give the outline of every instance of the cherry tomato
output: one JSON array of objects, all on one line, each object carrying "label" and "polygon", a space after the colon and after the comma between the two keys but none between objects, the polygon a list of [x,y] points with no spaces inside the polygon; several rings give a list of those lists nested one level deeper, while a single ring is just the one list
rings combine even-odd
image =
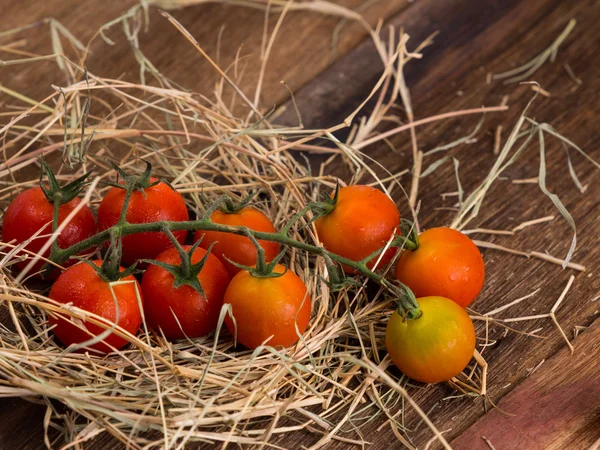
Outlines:
[{"label": "cherry tomato", "polygon": [[281,265],[277,265],[274,270],[277,273],[285,273],[279,277],[265,278],[254,276],[247,271],[240,271],[231,281],[225,293],[224,304],[231,305],[235,325],[229,314],[226,316],[225,323],[231,334],[235,335],[237,328],[237,341],[249,349],[254,349],[262,344],[287,347],[298,341],[298,333],[303,334],[309,323],[311,311],[311,300],[305,285],[299,277]]},{"label": "cherry tomato", "polygon": [[[48,297],[63,304],[69,304],[102,317],[117,325],[132,334],[136,334],[142,322],[136,291],[142,296],[140,287],[136,279],[131,275],[123,278],[116,284],[111,287],[109,283],[101,278],[91,266],[84,262],[80,262],[62,273],[54,283]],[[54,331],[57,338],[65,345],[78,344],[94,338],[67,320],[50,317],[50,325],[56,325]],[[127,341],[113,332],[102,341],[89,347],[105,353],[113,351],[110,346],[119,349],[126,345]],[[103,327],[84,321],[85,326],[92,335],[97,336],[106,331]],[[102,265],[102,260],[96,260],[92,262],[98,266]],[[118,303],[118,321],[116,308]]]},{"label": "cherry tomato", "polygon": [[[23,192],[13,199],[5,212],[2,233],[2,242],[8,242],[13,241],[17,244],[27,241],[41,229],[39,236],[24,247],[31,252],[38,253],[48,239],[48,235],[52,233],[53,204],[48,201],[40,187],[34,187]],[[60,248],[66,248],[94,235],[96,231],[96,222],[90,208],[84,205],[69,222],[58,237],[57,241]],[[80,199],[76,198],[60,206],[59,213],[59,223],[63,222],[70,213],[81,203]],[[33,271],[39,271],[46,262],[40,259],[34,266]],[[15,264],[18,268],[22,269],[28,264],[29,259]],[[74,264],[77,260],[71,260],[64,265]],[[50,253],[49,249],[43,256],[47,258]]]},{"label": "cherry tomato", "polygon": [[[397,207],[389,197],[379,190],[369,186],[353,185],[339,190],[337,203],[333,211],[319,218],[315,223],[319,239],[327,250],[354,261],[360,261],[384,246],[393,234],[399,229],[400,219],[400,214]],[[382,267],[392,259],[396,252],[397,248],[390,248],[383,256],[378,267]],[[357,273],[354,269],[344,266],[345,273]],[[375,257],[367,266],[372,267],[379,257]]]},{"label": "cherry tomato", "polygon": [[483,259],[477,247],[469,238],[458,231],[448,228],[441,227],[427,230],[420,234],[418,248],[413,251],[404,251],[397,263],[395,271],[396,278],[410,288],[417,297],[437,295],[449,298],[461,306],[466,307],[475,299],[483,287],[485,275],[485,269]]},{"label": "cherry tomato", "polygon": [[[174,340],[186,337],[193,338],[206,335],[216,328],[223,301],[223,296],[230,280],[225,268],[218,258],[211,253],[197,277],[204,291],[205,297],[192,287],[188,285],[183,285],[177,288],[173,287],[174,275],[159,266],[150,264],[144,274],[142,281],[142,290],[144,294],[144,310],[147,323],[150,327],[156,330],[162,330],[167,339]],[[154,259],[172,265],[178,265],[182,262],[177,249],[172,247],[159,255]],[[192,264],[198,263],[206,254],[206,250],[198,247],[192,255]],[[183,246],[187,253],[192,246]]]},{"label": "cherry tomato", "polygon": [[[230,263],[227,259],[252,268],[257,263],[257,253],[256,248],[249,238],[229,233],[199,230],[195,234],[196,241],[202,238],[201,247],[208,249],[213,243],[212,253],[219,257],[224,264],[231,277],[237,274],[241,269]],[[276,233],[276,229],[264,213],[252,207],[245,207],[234,213],[223,212],[218,210],[211,214],[211,219],[214,223],[232,226],[245,226],[255,231]],[[265,258],[267,262],[275,258],[281,249],[278,243],[267,241],[258,241],[265,252]]]},{"label": "cherry tomato", "polygon": [[[189,221],[189,214],[183,197],[164,182],[159,183],[141,191],[134,191],[127,209],[126,220],[130,223],[147,223],[161,221]],[[122,264],[128,266],[140,259],[151,259],[174,244],[164,232],[144,232],[122,237]],[[98,212],[98,223],[101,231],[117,224],[122,210],[126,190],[114,187],[107,192],[100,205]],[[183,243],[187,234],[185,230],[172,232],[179,242]],[[152,177],[150,182],[154,183],[157,179]]]},{"label": "cherry tomato", "polygon": [[431,296],[416,299],[420,305],[422,314],[419,318],[410,320],[404,318],[395,310],[388,322],[386,330],[386,347],[393,362],[404,374],[415,380],[428,383],[435,383],[449,380],[463,371],[470,361],[475,349],[475,335],[473,323],[465,310],[452,301],[443,297]]}]

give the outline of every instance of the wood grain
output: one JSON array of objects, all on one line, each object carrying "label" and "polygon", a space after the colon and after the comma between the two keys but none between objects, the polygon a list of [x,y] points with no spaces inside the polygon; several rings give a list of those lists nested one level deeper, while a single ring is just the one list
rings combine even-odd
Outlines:
[{"label": "wood grain", "polygon": [[[475,144],[462,146],[448,153],[460,159],[461,182],[467,193],[481,181],[493,163],[492,149],[495,129],[499,123],[508,131],[533,93],[528,86],[505,86],[499,82],[486,85],[486,73],[506,71],[528,61],[550,45],[572,17],[578,20],[577,26],[559,51],[556,63],[545,65],[532,77],[551,93],[551,98],[538,98],[531,113],[538,121],[548,121],[598,160],[600,155],[594,121],[600,112],[594,68],[600,66],[600,58],[596,51],[600,43],[593,19],[600,11],[600,4],[592,1],[573,3],[556,1],[510,2],[447,1],[432,6],[420,1],[390,21],[404,28],[417,42],[435,29],[441,30],[433,46],[424,51],[424,59],[407,66],[407,73],[416,119],[465,108],[498,104],[504,95],[509,95],[510,110],[505,114],[489,116]],[[489,402],[479,399],[444,399],[455,394],[448,386],[430,386],[413,396],[449,439],[459,435],[489,408],[522,382],[532,369],[564,347],[564,341],[548,319],[522,323],[518,328],[527,332],[542,327],[543,341],[511,333],[506,335],[500,326],[490,326],[490,345],[483,353],[490,365],[488,381]],[[558,194],[573,216],[578,225],[578,249],[573,259],[589,267],[587,273],[578,275],[574,285],[558,312],[558,319],[570,338],[575,325],[588,326],[598,314],[599,305],[591,301],[600,290],[597,223],[600,212],[600,188],[596,168],[578,157],[574,168],[589,187],[585,195],[578,193],[568,175],[564,150],[558,142],[548,139],[547,146],[548,182],[551,190]],[[498,315],[505,318],[548,312],[571,275],[559,267],[485,249],[487,274],[486,287],[473,307],[480,312],[488,311],[538,289],[540,294]],[[382,71],[372,45],[366,42],[299,92],[296,98],[308,127],[329,121],[328,125],[346,116],[362,101]],[[535,184],[514,185],[509,181],[499,181],[489,194],[482,212],[471,228],[509,229],[525,221],[557,212]],[[551,223],[523,230],[513,237],[478,235],[474,237],[521,250],[536,250],[564,257],[570,241],[571,231],[558,217]],[[437,208],[454,206],[456,198],[441,199],[439,194],[457,190],[452,167],[448,164],[422,180],[420,222],[425,227],[447,224],[453,214]],[[471,117],[441,122],[418,128],[419,146],[424,151],[468,134],[480,118]],[[392,172],[411,167],[410,137],[406,134],[390,140],[397,152],[391,152],[387,146],[368,148],[368,154]],[[506,173],[511,178],[537,177],[539,150],[533,145],[521,162]],[[389,428],[376,432],[381,423],[360,430],[366,440],[372,439],[373,448],[382,449],[398,444]],[[410,435],[421,449],[433,436],[414,414],[408,414],[407,423],[418,430]],[[562,65],[567,63],[585,82],[577,90]],[[435,161],[437,157],[425,158],[424,168]],[[484,335],[483,324],[478,322],[479,337]],[[345,448],[345,444],[335,443],[329,448]],[[410,181],[406,176],[402,181],[407,189]],[[352,71],[358,60],[361,69]]]},{"label": "wood grain", "polygon": [[[261,101],[267,109],[289,97],[288,91],[279,83],[284,79],[293,90],[297,90],[360,42],[368,33],[360,24],[347,20],[342,28],[334,52],[332,46],[333,30],[340,22],[340,17],[310,12],[293,12],[287,14],[272,50],[265,77]],[[239,85],[252,99],[260,68],[260,54],[265,18],[265,12],[260,9],[211,3],[169,11],[197,40],[204,50],[226,70],[231,64],[240,49],[240,71],[245,71]],[[157,8],[150,8],[150,29],[140,34],[139,48],[165,76],[193,91],[210,96],[218,79],[218,75],[194,48],[158,12]],[[60,21],[82,42],[87,43],[101,26],[120,16],[138,2],[131,0],[107,2],[48,1],[15,2],[8,0],[0,0],[0,9],[3,19],[0,32],[52,17]],[[92,72],[105,77],[123,77],[131,81],[139,80],[139,66],[125,37],[122,27],[119,23],[105,33],[117,44],[112,47],[99,38],[94,40],[88,66]],[[49,94],[51,84],[64,85],[65,81],[52,62],[29,66],[24,70],[13,69],[10,76],[6,69],[0,75],[0,83],[34,98]],[[361,9],[367,21],[374,26],[379,19],[395,14],[407,5],[407,0],[378,0],[365,3],[360,0],[343,0],[334,2],[351,10]],[[44,55],[52,53],[48,26],[39,25],[11,37],[0,40],[0,45],[27,38],[26,51]],[[268,29],[271,34],[280,14],[273,14],[268,17]],[[16,59],[2,51],[0,59]],[[220,48],[216,47],[222,30]],[[65,44],[65,51],[70,55],[69,46]]]},{"label": "wood grain", "polygon": [[561,351],[509,394],[504,397],[498,406],[469,428],[450,444],[457,450],[489,450],[489,446],[482,437],[483,435],[498,450],[524,448],[534,450],[541,449],[554,450],[586,448],[600,438],[600,366],[597,361],[600,350],[600,321],[596,320],[591,328],[574,341],[577,348],[576,358],[566,348]]},{"label": "wood grain", "polygon": [[[327,67],[336,59],[344,55],[365,37],[367,31],[358,24],[349,22],[343,27],[335,51],[332,55],[332,31],[340,22],[340,18],[305,12],[290,12],[283,24],[272,52],[264,83],[262,102],[267,109],[288,97],[288,92],[279,82],[284,78],[292,89],[297,90]],[[265,14],[261,10],[226,5],[208,4],[171,12],[194,36],[210,56],[216,59],[219,53],[221,66],[225,68],[233,61],[237,51],[241,47],[242,65],[246,65],[245,76],[240,82],[241,87],[252,97],[260,66],[259,60]],[[53,17],[70,30],[77,39],[86,44],[102,25],[121,15],[138,2],[134,0],[102,2],[67,0],[16,2],[9,0],[0,0],[1,23],[0,32],[28,24],[39,22],[37,26],[11,36],[0,38],[0,46],[26,39],[25,46],[17,48],[39,55],[52,54],[49,28],[40,21]],[[191,90],[210,96],[218,76],[191,46],[155,9],[151,9],[149,31],[141,35],[140,48],[153,63],[167,76]],[[0,404],[0,449],[16,449],[23,450],[44,448],[42,424],[44,409],[27,401],[16,399],[1,399]],[[139,79],[139,67],[119,25],[106,32],[116,45],[111,47],[98,38],[93,42],[88,68],[94,73],[108,77],[121,77],[134,81]],[[0,84],[33,98],[43,98],[51,92],[51,84],[62,86],[67,83],[52,61],[25,66],[0,67]],[[367,3],[363,13],[367,21],[373,25],[381,18],[392,15],[406,6],[407,0],[379,0]],[[362,7],[366,3],[361,0],[342,0],[335,3],[351,9]],[[101,438],[93,443],[93,448],[113,448],[115,442]],[[0,60],[10,60],[22,57],[0,50]],[[0,93],[0,103],[13,104],[15,99]],[[268,18],[268,30],[272,30],[279,16],[273,15]],[[218,34],[223,29],[220,51],[217,51]],[[64,46],[69,55],[69,46]]]},{"label": "wood grain", "polygon": [[[449,152],[461,160],[461,180],[467,193],[481,180],[492,165],[493,134],[498,123],[509,129],[532,94],[530,87],[485,82],[487,72],[501,72],[528,61],[553,41],[573,16],[579,23],[559,51],[556,63],[543,66],[534,76],[552,97],[537,99],[531,114],[541,121],[547,121],[599,160],[596,119],[600,113],[598,69],[600,39],[596,22],[600,7],[597,1],[562,2],[558,0],[504,1],[449,0],[442,2],[419,0],[390,21],[408,31],[414,44],[435,30],[441,30],[434,46],[424,52],[424,60],[412,63],[406,70],[417,119],[448,111],[498,103],[509,93],[511,109],[505,114],[488,118],[476,142]],[[598,303],[591,301],[600,288],[597,224],[600,213],[600,183],[597,170],[579,156],[572,154],[574,166],[587,191],[584,196],[577,191],[566,170],[564,149],[556,141],[548,140],[548,168],[550,188],[559,195],[577,222],[579,247],[573,259],[588,266],[588,272],[578,277],[556,316],[570,337],[575,325],[588,326],[598,314]],[[490,364],[489,399],[496,404],[523,382],[536,385],[528,393],[536,396],[555,374],[544,375],[554,355],[566,345],[548,319],[521,324],[519,328],[526,331],[542,327],[543,340],[510,333],[495,325],[489,328],[489,340],[495,343],[482,352]],[[485,289],[473,307],[483,313],[540,288],[537,296],[504,312],[500,317],[511,317],[548,312],[571,274],[557,266],[486,250],[484,254],[488,274]],[[339,122],[361,102],[383,70],[371,44],[364,43],[298,92],[297,98],[306,126],[324,126]],[[490,193],[485,207],[473,226],[508,230],[526,220],[557,213],[535,184],[516,185],[501,179]],[[479,419],[490,405],[482,399],[445,399],[456,393],[444,384],[410,392],[419,403],[449,440],[458,436]],[[569,245],[570,229],[558,218],[551,223],[524,230],[513,237],[476,235],[480,238],[519,249],[545,251],[563,257]],[[456,199],[441,200],[440,193],[457,190],[452,168],[443,166],[435,175],[422,179],[420,221],[425,227],[447,223],[452,214],[437,207],[452,207]],[[479,118],[470,117],[427,125],[418,130],[419,148],[426,150],[469,133]],[[31,426],[20,430],[14,423],[11,407],[2,404],[0,412],[6,426],[0,427],[0,448],[42,448],[38,418]],[[398,136],[391,141],[397,151],[392,153],[385,145],[366,149],[392,172],[410,167],[410,142],[407,136]],[[377,430],[385,421],[380,417],[360,431],[374,449],[401,448],[389,427]],[[508,171],[511,179],[537,176],[538,152],[533,146],[519,165]],[[415,445],[423,448],[432,435],[410,412],[406,419]],[[195,56],[169,44],[170,55],[158,48],[147,55],[178,72],[173,55]],[[314,436],[293,434],[274,442],[287,449],[314,443]],[[280,67],[288,66],[291,73],[304,73],[308,58],[298,65],[281,55]],[[563,67],[566,62],[584,82],[577,90]],[[585,432],[583,441],[575,441],[578,449],[593,444],[593,434]],[[576,430],[562,426],[562,443],[574,438]],[[88,447],[94,449],[113,447],[101,437]],[[561,354],[554,356],[564,364],[575,364],[579,354],[572,358]],[[124,59],[129,50],[122,47],[106,54]],[[502,449],[503,435],[490,435],[494,446]],[[195,82],[191,62],[185,71],[186,82]],[[548,360],[531,379],[526,375],[543,360]],[[568,404],[577,422],[579,409],[576,401]],[[328,448],[348,448],[346,443],[331,443]],[[294,89],[314,76],[303,75]],[[576,340],[576,353],[587,346]],[[478,336],[484,336],[483,324],[478,322]],[[181,16],[198,14],[192,7]],[[597,340],[597,326],[588,332]],[[397,192],[401,207],[406,211],[406,205]],[[425,168],[437,158],[426,158]],[[347,437],[358,437],[349,431]],[[237,41],[229,49],[237,48]]]}]

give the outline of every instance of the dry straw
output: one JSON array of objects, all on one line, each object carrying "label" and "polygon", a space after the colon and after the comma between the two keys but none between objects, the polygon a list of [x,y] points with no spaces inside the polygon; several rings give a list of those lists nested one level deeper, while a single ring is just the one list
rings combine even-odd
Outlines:
[{"label": "dry straw", "polygon": [[[19,105],[2,113],[6,123],[1,129],[3,161],[0,165],[0,199],[4,206],[16,193],[37,183],[38,157],[64,161],[57,178],[67,181],[95,166],[95,178],[83,201],[96,206],[105,190],[102,183],[113,178],[107,159],[118,161],[124,169],[141,170],[140,157],[152,162],[157,174],[173,181],[174,186],[186,195],[190,209],[202,214],[208,202],[225,193],[238,198],[260,189],[260,205],[279,226],[319,194],[335,187],[336,179],[328,175],[333,164],[343,164],[354,173],[353,181],[373,184],[388,192],[405,192],[416,219],[421,165],[433,154],[444,152],[471,139],[481,127],[481,122],[469,136],[426,153],[418,149],[417,130],[419,126],[464,115],[507,110],[507,105],[450,112],[422,119],[413,118],[409,91],[402,70],[433,38],[407,50],[408,35],[392,28],[371,30],[359,14],[324,1],[289,2],[248,0],[228,3],[267,8],[281,16],[273,32],[265,31],[259,83],[254,93],[244,93],[238,86],[237,62],[228,69],[209,58],[191,34],[168,13],[163,14],[213,66],[221,77],[211,97],[190,93],[164,77],[137,47],[137,33],[146,26],[149,3],[145,2],[104,27],[98,34],[111,44],[114,27],[121,26],[139,64],[141,83],[112,79],[83,70],[89,49],[55,20],[48,21],[53,49],[52,55],[34,55],[14,48],[19,41],[2,46],[17,57],[2,63],[21,71],[40,60],[53,59],[70,82],[40,101],[2,86],[1,91]],[[131,448],[182,448],[191,441],[278,448],[279,437],[301,429],[314,434],[312,450],[336,440],[361,446],[360,427],[379,417],[407,448],[414,448],[405,412],[414,411],[431,430],[432,440],[449,449],[445,436],[411,396],[420,392],[392,370],[384,349],[385,324],[396,303],[383,289],[367,297],[365,283],[331,292],[324,261],[299,250],[290,250],[286,258],[290,268],[303,278],[311,293],[314,308],[310,327],[296,346],[283,350],[265,347],[252,352],[233,347],[232,339],[220,325],[215,335],[172,343],[145,327],[136,337],[90,313],[49,300],[35,284],[27,283],[31,273],[10,270],[23,255],[22,246],[2,242],[0,305],[8,311],[10,324],[0,324],[0,397],[42,398],[46,406],[46,443],[49,447],[78,448],[100,435],[109,434]],[[278,128],[258,103],[269,54],[284,15],[298,9],[307,9],[361,22],[368,29],[382,61],[382,76],[357,110],[331,129]],[[556,136],[577,151],[583,152],[548,126],[536,123],[523,114],[498,154],[495,166],[478,188],[463,198],[455,160],[460,206],[453,225],[460,230],[476,218],[491,186],[526,149],[534,137],[539,137],[540,154],[544,157],[544,134]],[[50,315],[69,318],[77,325],[84,319],[123,336],[131,345],[108,356],[68,351],[55,342],[47,320]],[[406,130],[410,133],[414,159],[411,187],[406,193],[398,179],[407,172],[389,173],[368,155],[372,146]],[[463,395],[486,395],[486,362],[476,351],[474,364],[451,383]],[[309,217],[294,224],[292,238],[318,245]],[[328,159],[312,172],[296,153],[303,149],[328,155]],[[404,104],[406,122],[388,131],[380,131],[382,123],[392,120],[397,102]],[[539,185],[573,227],[569,214],[544,186],[544,166],[540,167]],[[201,0],[151,1],[165,9],[206,2]],[[352,131],[345,142],[336,139],[335,131],[350,125]],[[490,316],[499,309],[484,316],[486,339],[490,321],[509,327]],[[366,117],[361,109],[370,98],[376,105]],[[510,234],[550,218],[543,218],[509,230]],[[548,315],[558,325],[554,313],[573,280]],[[0,35],[4,39],[28,31],[23,28]],[[582,270],[569,261],[572,250],[560,264]],[[445,159],[429,165],[428,174],[441,165]],[[528,252],[524,256],[541,257],[542,253]],[[67,58],[65,48],[72,49],[75,55]],[[58,79],[55,73],[48,73],[48,79]]]}]

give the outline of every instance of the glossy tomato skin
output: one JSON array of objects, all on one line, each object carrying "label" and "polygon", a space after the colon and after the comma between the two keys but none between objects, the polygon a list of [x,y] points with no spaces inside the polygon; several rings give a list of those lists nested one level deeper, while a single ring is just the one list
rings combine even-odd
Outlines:
[{"label": "glossy tomato skin", "polygon": [[[337,203],[334,210],[328,214],[318,219],[315,223],[319,239],[327,250],[354,261],[360,261],[384,246],[394,233],[399,232],[400,216],[398,209],[392,200],[380,190],[372,187],[360,185],[346,186],[339,190]],[[383,267],[392,259],[396,252],[397,248],[390,248],[383,256],[378,267]],[[345,273],[357,273],[354,269],[344,266]],[[376,258],[367,265],[372,268],[378,258]]]},{"label": "glossy tomato skin", "polygon": [[[211,231],[204,231],[198,230],[195,234],[196,241],[202,238],[201,247],[207,249],[213,244],[212,252],[222,261],[231,277],[237,274],[241,269],[230,263],[227,259],[252,268],[257,262],[257,253],[256,248],[249,238],[228,233]],[[211,216],[211,220],[218,224],[233,226],[245,226],[255,231],[272,233],[276,231],[274,225],[264,213],[252,207],[247,206],[237,212],[229,213],[216,210]],[[265,258],[268,263],[276,257],[280,249],[280,245],[274,242],[258,240],[265,253]]]},{"label": "glossy tomato skin", "polygon": [[[189,285],[183,285],[177,288],[173,286],[174,276],[164,269],[158,266],[150,264],[144,274],[141,285],[144,296],[144,311],[147,324],[155,330],[161,329],[167,339],[172,340],[205,336],[216,328],[223,301],[223,297],[230,279],[225,268],[216,256],[210,254],[198,276],[200,282],[205,293],[206,298]],[[154,259],[172,265],[179,265],[182,261],[176,248],[169,248]],[[198,263],[207,253],[203,248],[197,248],[192,255],[192,264]],[[187,253],[192,246],[183,246]]]},{"label": "glossy tomato skin", "polygon": [[[237,325],[237,342],[250,349],[255,349],[272,336],[266,345],[287,347],[299,341],[296,328],[301,335],[305,332],[309,322],[311,313],[311,300],[305,285],[299,277],[289,270],[283,275],[276,278],[260,278],[252,276],[248,271],[240,271],[231,281],[225,293],[224,304],[231,305],[233,315],[235,319],[235,324],[228,313],[224,322],[231,334],[235,335]],[[275,273],[283,273],[286,269],[280,265],[276,265]]]},{"label": "glossy tomato skin", "polygon": [[[95,270],[86,263],[79,262],[62,273],[54,283],[49,294],[49,298],[64,304],[70,303],[74,306],[100,316],[118,325],[133,335],[137,333],[142,321],[136,290],[142,297],[142,292],[136,279],[132,276],[128,276],[120,280],[128,283],[119,284],[112,287],[97,274]],[[81,343],[93,338],[68,321],[51,317],[49,321],[51,325],[56,325],[54,332],[57,338],[66,346]],[[120,349],[126,345],[127,341],[113,332],[101,342],[95,344],[90,347],[105,353],[112,352],[111,346]],[[102,327],[86,322],[85,326],[92,333],[97,336],[105,331]],[[119,316],[117,321],[115,298],[117,299]],[[92,262],[99,267],[102,263],[101,259]]]},{"label": "glossy tomato skin", "polygon": [[[189,221],[189,214],[183,197],[164,182],[158,184],[140,191],[133,192],[126,215],[127,223],[147,223],[161,221]],[[144,232],[123,237],[123,245],[122,264],[128,266],[140,259],[151,259],[173,245],[167,235],[162,232]],[[98,212],[98,224],[101,231],[115,225],[118,221],[122,209],[126,190],[114,187],[107,192],[100,205]],[[172,232],[179,242],[183,243],[187,234],[186,230]],[[151,183],[156,182],[157,178],[152,178]]]},{"label": "glossy tomato skin", "polygon": [[449,228],[440,227],[427,230],[419,235],[419,247],[414,251],[404,251],[397,263],[395,270],[396,278],[410,288],[417,297],[430,296],[435,295],[449,298],[461,306],[466,307],[471,304],[483,287],[485,275],[484,261],[479,250],[471,239],[460,232]]},{"label": "glossy tomato skin", "polygon": [[473,324],[467,312],[453,301],[442,297],[431,296],[416,299],[421,307],[422,314],[418,319],[406,320],[395,310],[388,322],[386,330],[386,347],[393,362],[403,373],[414,380],[429,383],[436,383],[446,381],[462,372],[469,362],[474,352],[476,339]]},{"label": "glossy tomato skin", "polygon": [[[2,230],[2,242],[14,241],[18,244],[26,241],[43,228],[39,235],[44,236],[33,240],[25,247],[28,251],[39,253],[52,231],[53,206],[46,198],[40,187],[34,187],[19,194],[10,204],[5,212]],[[58,237],[57,241],[60,248],[66,248],[94,235],[97,229],[95,219],[89,207],[84,205],[70,221]],[[80,199],[76,198],[61,206],[59,212],[59,223],[63,222],[70,213],[81,203]],[[40,270],[46,262],[40,260],[34,266],[32,273]],[[22,270],[29,262],[29,259],[15,265]],[[77,260],[71,260],[64,265],[66,266],[74,264]],[[51,251],[47,251],[43,256],[48,257]]]}]

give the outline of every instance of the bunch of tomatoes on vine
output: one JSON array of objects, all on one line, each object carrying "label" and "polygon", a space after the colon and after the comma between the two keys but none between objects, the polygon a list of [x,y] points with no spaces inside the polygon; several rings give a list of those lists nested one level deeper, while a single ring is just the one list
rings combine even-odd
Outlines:
[{"label": "bunch of tomatoes on vine", "polygon": [[[286,347],[294,345],[306,331],[311,319],[311,295],[302,279],[281,263],[290,246],[324,258],[330,287],[336,289],[361,276],[377,282],[398,300],[398,306],[389,319],[386,330],[386,347],[392,361],[407,376],[418,381],[433,383],[449,380],[464,370],[476,350],[474,326],[465,308],[477,297],[483,285],[485,272],[482,256],[471,239],[451,228],[432,228],[417,235],[411,222],[401,218],[397,205],[383,192],[371,186],[353,185],[338,189],[318,202],[310,202],[277,230],[268,216],[252,203],[252,195],[236,205],[227,195],[207,206],[203,216],[191,221],[184,197],[166,181],[152,176],[150,162],[142,174],[130,174],[113,164],[122,181],[111,184],[99,206],[96,219],[91,209],[77,198],[88,183],[90,172],[61,188],[50,166],[41,160],[42,174],[48,179],[16,196],[5,211],[2,233],[2,242],[15,244],[21,253],[15,269],[24,269],[35,255],[40,255],[32,270],[39,276],[53,281],[48,297],[61,304],[73,306],[100,317],[114,326],[107,328],[87,320],[74,321],[55,313],[48,318],[57,339],[73,350],[88,349],[107,354],[128,345],[123,330],[135,336],[142,323],[169,341],[202,337],[214,331],[224,310],[224,322],[236,343],[253,350],[261,346]],[[302,220],[316,230],[319,246],[291,238],[289,231]],[[50,234],[60,231],[46,252],[40,253]],[[395,261],[393,276],[385,276],[380,269]],[[103,259],[88,259],[99,251],[104,254]]]}]

